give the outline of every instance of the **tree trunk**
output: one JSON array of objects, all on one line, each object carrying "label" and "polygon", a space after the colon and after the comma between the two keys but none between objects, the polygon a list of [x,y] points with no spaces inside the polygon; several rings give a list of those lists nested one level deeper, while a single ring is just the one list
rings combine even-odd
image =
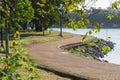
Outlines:
[{"label": "tree trunk", "polygon": [[60,15],[60,32],[59,36],[62,37],[63,37],[62,30],[62,12]]}]

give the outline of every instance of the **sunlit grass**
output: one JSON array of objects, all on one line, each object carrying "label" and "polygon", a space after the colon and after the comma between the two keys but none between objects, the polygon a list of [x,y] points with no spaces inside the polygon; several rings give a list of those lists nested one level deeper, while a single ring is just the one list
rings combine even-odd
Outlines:
[{"label": "sunlit grass", "polygon": [[33,32],[21,32],[21,35],[20,35],[22,43],[25,45],[31,45],[29,44],[39,43],[48,42],[62,40],[63,39],[72,37],[73,36],[69,33],[63,33],[63,37],[58,36],[59,34],[59,32],[57,31],[51,31],[51,33],[48,32],[50,31],[45,31],[45,33],[44,37],[42,32],[37,32],[31,31]]}]

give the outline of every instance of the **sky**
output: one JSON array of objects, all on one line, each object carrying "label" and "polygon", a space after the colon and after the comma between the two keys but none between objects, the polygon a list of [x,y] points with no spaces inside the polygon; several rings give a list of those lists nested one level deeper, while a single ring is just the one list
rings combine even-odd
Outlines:
[{"label": "sky", "polygon": [[116,1],[120,1],[118,0],[97,0],[97,2],[91,6],[98,8],[101,7],[103,9],[108,9],[106,8],[111,6],[112,5],[110,4]]}]

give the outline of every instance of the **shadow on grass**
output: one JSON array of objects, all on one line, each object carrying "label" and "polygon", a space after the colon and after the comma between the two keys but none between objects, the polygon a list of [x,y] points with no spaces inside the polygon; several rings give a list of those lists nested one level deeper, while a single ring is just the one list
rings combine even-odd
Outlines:
[{"label": "shadow on grass", "polygon": [[21,39],[32,36],[37,36],[35,37],[42,36],[48,36],[48,34],[43,34],[45,35],[41,34],[33,34],[35,33],[31,34],[27,33],[22,33],[24,34],[20,34]]},{"label": "shadow on grass", "polygon": [[71,80],[89,80],[87,79],[73,75],[71,74],[65,73],[51,69],[43,67],[44,66],[39,66],[36,68],[41,69],[42,69],[46,71],[51,72],[57,75],[62,77],[69,78]]}]

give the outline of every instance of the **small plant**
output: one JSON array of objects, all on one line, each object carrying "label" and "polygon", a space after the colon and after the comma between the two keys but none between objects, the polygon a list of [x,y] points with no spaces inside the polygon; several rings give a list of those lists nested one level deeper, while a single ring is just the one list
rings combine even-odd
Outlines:
[{"label": "small plant", "polygon": [[102,48],[102,52],[105,54],[109,52],[110,52],[111,48],[109,46],[105,46],[105,44]]},{"label": "small plant", "polygon": [[20,39],[20,33],[17,29],[16,32],[14,34],[14,39],[16,40]]},{"label": "small plant", "polygon": [[19,42],[18,38],[14,38],[17,40],[14,40],[14,41],[11,48],[12,50],[12,52],[7,55],[7,58],[3,56],[3,57],[0,58],[0,63],[1,63],[0,67],[1,65],[0,72],[0,80],[32,80],[36,78],[39,78],[40,77],[37,73],[35,69],[35,66],[37,66],[36,62],[35,64],[32,58],[30,58],[28,54],[26,49],[25,49],[20,45],[22,45],[20,41]]}]

